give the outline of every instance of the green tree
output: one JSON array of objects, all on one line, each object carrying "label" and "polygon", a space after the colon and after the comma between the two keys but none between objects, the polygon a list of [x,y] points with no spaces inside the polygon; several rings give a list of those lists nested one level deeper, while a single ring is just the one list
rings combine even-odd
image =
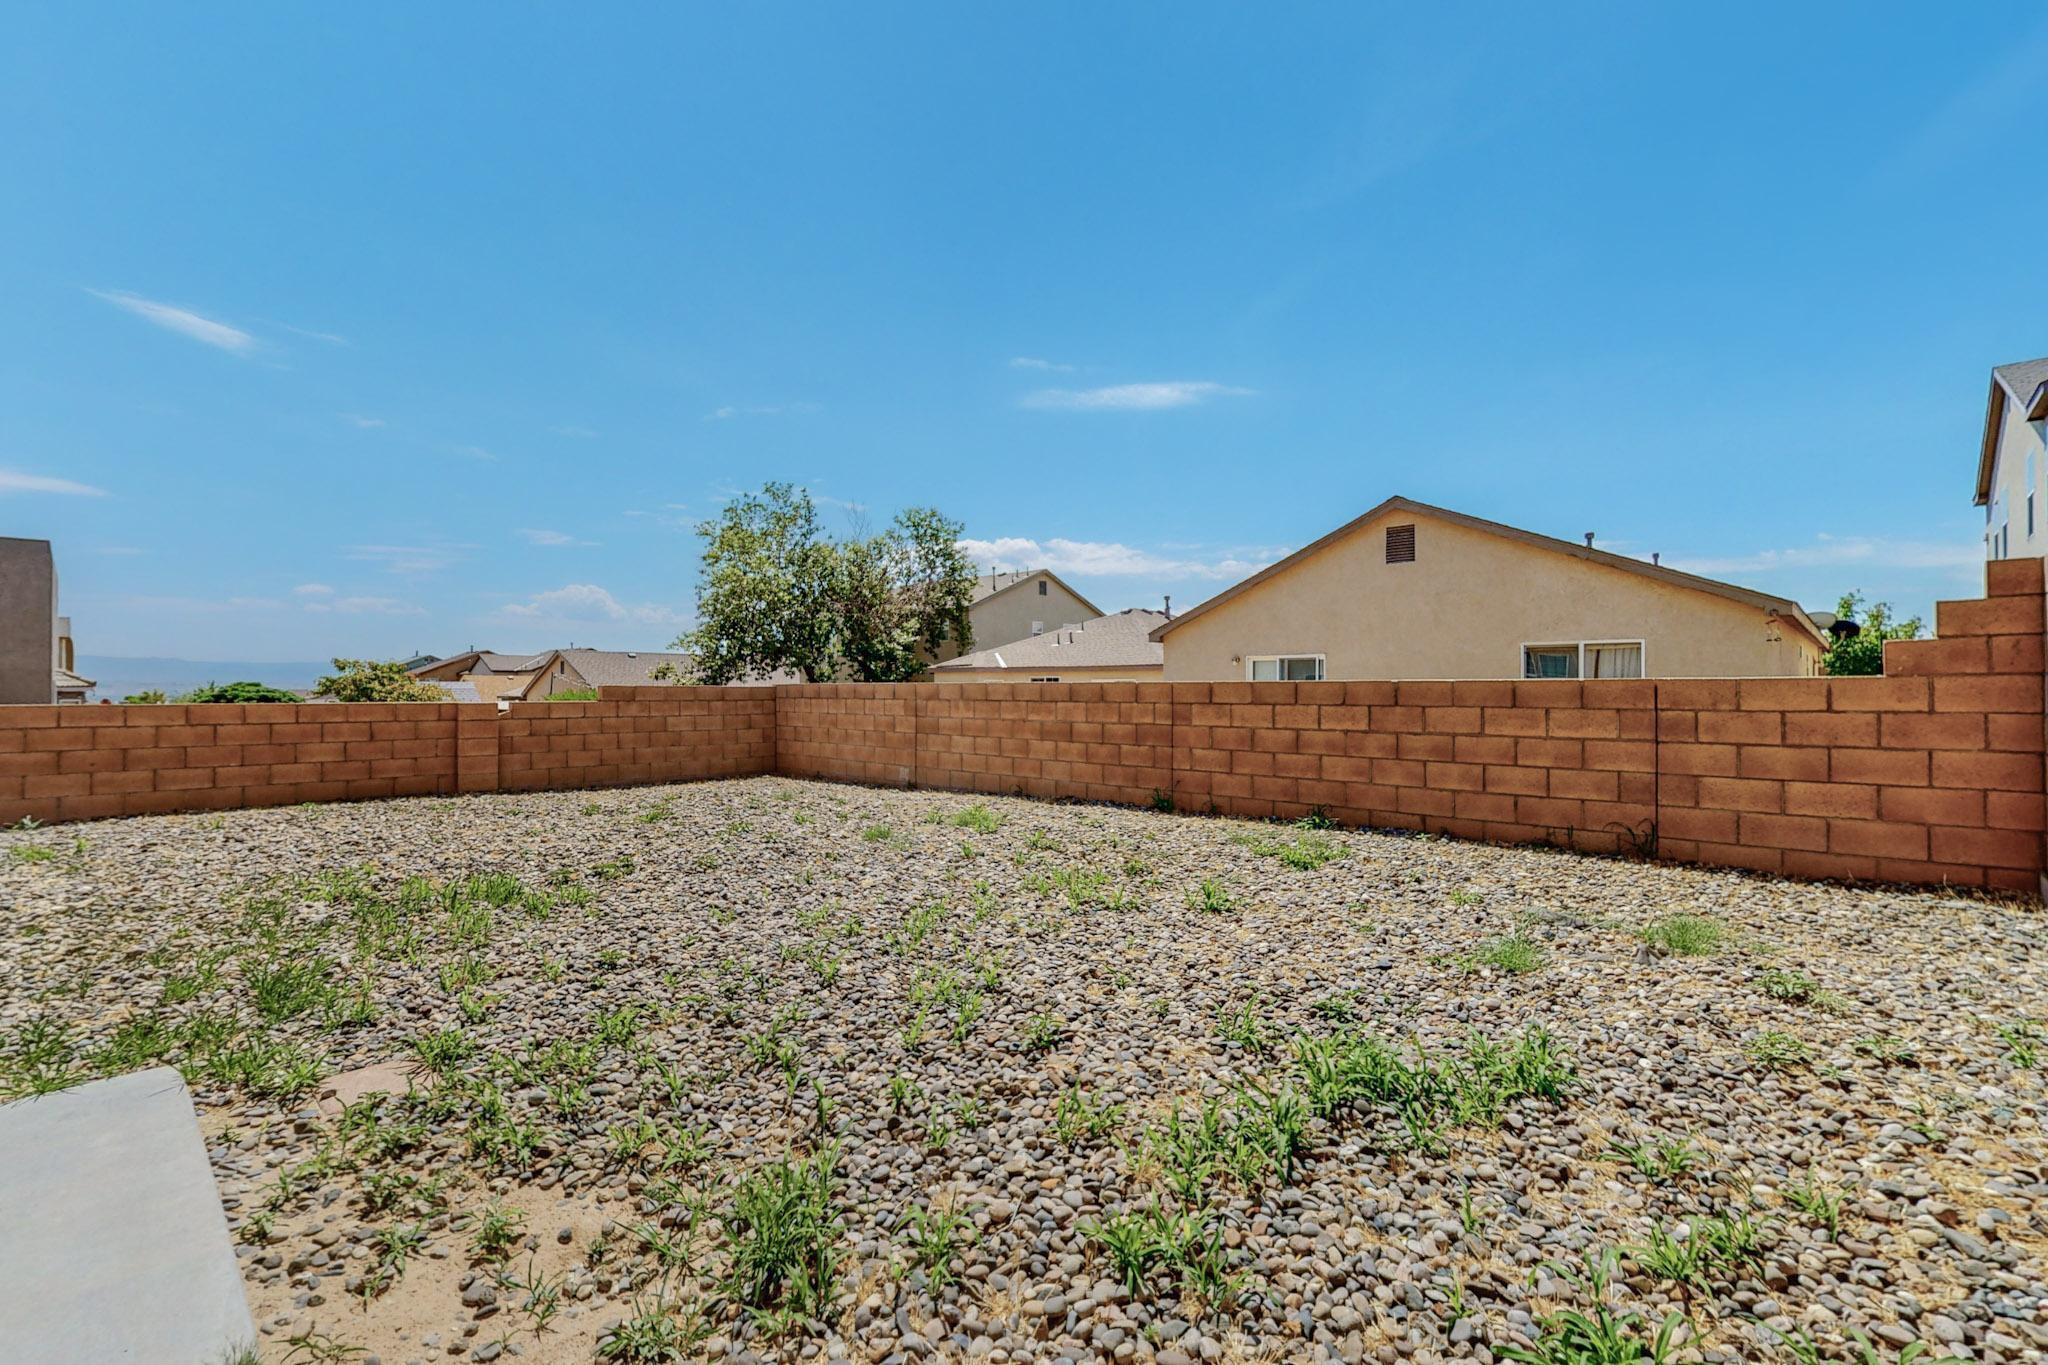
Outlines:
[{"label": "green tree", "polygon": [[1856,621],[1860,626],[1858,633],[1835,638],[1823,659],[1824,672],[1833,676],[1880,675],[1883,671],[1883,647],[1888,639],[1919,639],[1924,633],[1924,624],[1918,616],[1894,622],[1888,602],[1866,604],[1863,593],[1853,591],[1843,595],[1837,603],[1837,616],[1842,619]]},{"label": "green tree", "polygon": [[965,651],[973,640],[968,614],[975,570],[957,544],[962,527],[931,508],[906,509],[880,534],[856,533],[837,543],[820,532],[814,503],[806,491],[771,481],[760,494],[734,499],[717,518],[697,527],[704,546],[697,604],[698,626],[674,643],[692,654],[695,681],[716,685],[787,669],[812,682],[847,676],[863,681],[900,681],[915,676],[949,639]]},{"label": "green tree", "polygon": [[[182,703],[298,702],[302,699],[298,694],[251,681],[239,681],[223,685],[210,683],[181,695],[177,700]],[[157,700],[162,701],[162,694],[157,694]]]},{"label": "green tree", "polygon": [[166,702],[166,695],[163,691],[152,689],[122,697],[122,704],[129,705],[162,704]]},{"label": "green tree", "polygon": [[837,555],[819,530],[816,509],[808,493],[787,483],[769,482],[759,495],[747,494],[729,501],[716,520],[700,523],[696,533],[705,541],[697,600],[698,626],[677,640],[674,646],[692,653],[695,681],[716,686],[788,668],[808,681],[828,680],[834,675],[835,653],[833,598]]},{"label": "green tree", "polygon": [[972,647],[973,636],[968,614],[975,580],[974,568],[958,545],[962,527],[933,508],[912,508],[901,512],[886,532],[870,537],[856,537],[839,546],[835,597],[840,653],[849,671],[860,681],[901,681],[915,677],[950,639],[963,653]]},{"label": "green tree", "polygon": [[314,690],[315,695],[328,696],[344,702],[429,702],[450,700],[446,690],[412,677],[399,662],[334,658],[332,662],[337,673],[319,679]]}]

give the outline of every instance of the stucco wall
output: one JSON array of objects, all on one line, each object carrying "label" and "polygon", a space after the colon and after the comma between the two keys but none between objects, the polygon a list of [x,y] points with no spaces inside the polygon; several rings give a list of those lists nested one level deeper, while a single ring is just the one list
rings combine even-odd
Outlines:
[{"label": "stucco wall", "polygon": [[54,701],[55,626],[57,585],[49,542],[42,540],[0,537],[0,704],[48,704]]},{"label": "stucco wall", "polygon": [[[1995,495],[2002,494],[2009,509],[2010,536],[2006,551],[2007,557],[2038,556],[2048,551],[2048,500],[2037,492],[2034,535],[2029,537],[2026,518],[2026,478],[2029,453],[2035,456],[2037,484],[2048,478],[2042,471],[2043,447],[2019,404],[2009,398],[2005,401],[1993,469],[1992,489]],[[1987,537],[1997,526],[1987,521],[1982,530]]]},{"label": "stucco wall", "polygon": [[[1642,640],[1647,677],[1759,677],[1807,675],[1820,650],[1792,627],[1773,627],[1758,609],[1400,509],[1384,517],[1163,636],[1166,681],[1243,681],[1243,658],[1256,655],[1324,654],[1327,679],[1520,678],[1523,644]],[[1416,526],[1416,559],[1409,564],[1384,563],[1384,527],[1410,523]]]},{"label": "stucco wall", "polygon": [[[1033,621],[1041,622],[1045,631],[1094,619],[1099,613],[1042,571],[1024,579],[976,605],[971,612],[975,650],[997,647],[1031,636]],[[949,642],[932,661],[941,662],[958,656],[960,651]],[[1046,583],[1046,595],[1041,596],[1036,585],[1040,582]]]},{"label": "stucco wall", "polygon": [[935,671],[931,680],[937,683],[1006,683],[1029,682],[1033,677],[1054,676],[1065,682],[1146,682],[1162,680],[1161,666],[1102,668],[1077,668],[1049,665],[1041,668],[979,669],[951,669]]}]

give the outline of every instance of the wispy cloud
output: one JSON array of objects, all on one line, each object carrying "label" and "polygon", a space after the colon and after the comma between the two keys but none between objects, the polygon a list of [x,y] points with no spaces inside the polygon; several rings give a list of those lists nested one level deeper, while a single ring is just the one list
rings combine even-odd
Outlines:
[{"label": "wispy cloud", "polygon": [[256,347],[256,339],[248,332],[189,310],[146,298],[129,292],[88,289],[89,294],[122,308],[158,326],[211,346],[237,354],[246,354]]},{"label": "wispy cloud", "polygon": [[132,595],[119,599],[122,605],[139,610],[157,613],[217,614],[221,613],[277,610],[286,605],[277,599],[251,596],[235,596],[224,599],[209,599],[180,596]]},{"label": "wispy cloud", "polygon": [[1248,395],[1252,390],[1210,381],[1163,381],[1116,385],[1084,389],[1053,388],[1034,391],[1019,400],[1020,406],[1028,408],[1079,411],[1123,410],[1128,411],[1164,410],[1198,405],[1215,398]]},{"label": "wispy cloud", "polygon": [[342,421],[360,429],[372,429],[381,428],[387,425],[385,419],[352,413],[337,414]]},{"label": "wispy cloud", "polygon": [[1073,373],[1077,367],[1070,364],[1061,363],[1038,357],[1024,356],[1015,356],[1008,361],[1009,368],[1042,372],[1063,373]]},{"label": "wispy cloud", "polygon": [[454,454],[470,459],[481,461],[497,461],[499,456],[483,446],[474,444],[460,444],[449,447]]},{"label": "wispy cloud", "polygon": [[2048,62],[2048,22],[2013,41],[1992,48],[1999,55],[1931,114],[1875,173],[1879,182],[1906,182],[1969,153],[1999,147],[2004,130],[2039,125],[2040,108],[2048,96],[2040,77],[2044,62]]},{"label": "wispy cloud", "polygon": [[1864,564],[1902,569],[1974,570],[1983,558],[1982,546],[1968,540],[1953,542],[1819,534],[1811,545],[1757,551],[1744,555],[1687,557],[1680,555],[1665,556],[1664,563],[1669,567],[1702,574],[1768,573],[1776,571]]},{"label": "wispy cloud", "polygon": [[445,569],[466,557],[466,553],[478,547],[468,544],[441,544],[424,546],[365,545],[349,547],[346,553],[350,559],[377,563],[390,572],[414,574],[434,572]]},{"label": "wispy cloud", "polygon": [[0,469],[0,495],[12,493],[39,493],[78,496],[101,497],[107,496],[106,490],[90,485],[56,477],[36,475]]},{"label": "wispy cloud", "polygon": [[707,421],[720,421],[746,417],[759,417],[790,414],[803,414],[817,411],[819,405],[808,400],[785,404],[763,405],[726,405],[718,407],[706,415]]},{"label": "wispy cloud", "polygon": [[335,593],[335,589],[328,585],[319,583],[305,583],[292,588],[294,594],[303,597],[311,597],[315,598],[330,597]]},{"label": "wispy cloud", "polygon": [[568,533],[556,530],[536,528],[520,528],[518,534],[533,545],[547,547],[592,546],[595,542],[579,539]]},{"label": "wispy cloud", "polygon": [[522,602],[507,603],[499,609],[501,616],[522,620],[610,622],[656,625],[676,625],[687,622],[687,615],[665,605],[652,603],[629,604],[618,601],[613,594],[596,584],[580,583],[538,593]]},{"label": "wispy cloud", "polygon": [[303,608],[308,612],[356,615],[421,616],[426,614],[424,608],[402,600],[384,596],[353,595],[319,598],[306,601]]},{"label": "wispy cloud", "polygon": [[286,323],[273,323],[277,327],[294,334],[333,345],[352,347],[353,343],[348,338],[333,333],[310,329]]},{"label": "wispy cloud", "polygon": [[[669,529],[686,531],[694,530],[696,522],[686,515],[689,509],[686,503],[667,503],[656,509],[629,509],[622,514],[631,518],[652,519],[656,524]],[[719,497],[717,501],[727,500]]]},{"label": "wispy cloud", "polygon": [[1219,551],[1215,558],[1172,557],[1115,542],[1080,541],[1061,538],[1002,537],[994,539],[963,539],[957,543],[970,559],[989,570],[1001,572],[1043,568],[1078,576],[1139,576],[1166,579],[1234,580],[1251,574],[1279,557],[1285,551]]}]

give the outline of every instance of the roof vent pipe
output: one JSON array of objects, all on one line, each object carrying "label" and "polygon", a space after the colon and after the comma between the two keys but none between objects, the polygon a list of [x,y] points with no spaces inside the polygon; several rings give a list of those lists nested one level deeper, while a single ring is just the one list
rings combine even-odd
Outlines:
[{"label": "roof vent pipe", "polygon": [[1659,552],[1652,552],[1651,557],[1651,563],[1655,566],[1660,565],[1661,559]]},{"label": "roof vent pipe", "polygon": [[1584,533],[1584,540],[1586,548],[1592,548],[1594,543],[1595,532],[1589,531]]},{"label": "roof vent pipe", "polygon": [[1171,597],[1169,593],[1164,599],[1164,610],[1163,614],[1169,619],[1171,619]]}]

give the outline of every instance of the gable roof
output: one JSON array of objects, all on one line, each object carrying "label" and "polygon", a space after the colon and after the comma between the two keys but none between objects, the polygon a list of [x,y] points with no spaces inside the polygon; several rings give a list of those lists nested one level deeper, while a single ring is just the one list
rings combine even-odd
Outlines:
[{"label": "gable roof", "polygon": [[2048,417],[2048,357],[1998,366],[1992,368],[1981,446],[1974,505],[1983,506],[1989,502],[1999,433],[2007,400],[2021,404],[2027,413],[2027,421]]},{"label": "gable roof", "polygon": [[1131,609],[962,656],[933,666],[934,674],[948,670],[1155,667],[1163,666],[1163,647],[1152,638],[1152,629],[1168,620],[1164,613],[1142,609]]},{"label": "gable roof", "polygon": [[1063,580],[1047,569],[1037,569],[979,575],[970,603],[970,608],[980,606],[984,601],[1042,577],[1057,585],[1072,596],[1097,617],[1102,615],[1101,609],[1080,594]]},{"label": "gable roof", "polygon": [[[693,656],[687,653],[648,651],[610,651],[582,648],[554,650],[539,658],[539,669],[506,689],[501,695],[517,700],[535,700],[548,696],[551,682],[568,677],[555,671],[553,665],[559,658],[582,683],[570,682],[574,687],[636,686],[661,685],[669,681],[687,685],[691,680]],[[731,684],[741,686],[802,682],[801,676],[787,670]],[[674,671],[674,679],[654,677],[655,671],[667,665]]]},{"label": "gable roof", "polygon": [[1825,649],[1826,638],[1797,603],[1791,600],[1639,560],[1408,499],[1395,495],[1308,545],[1153,629],[1150,637],[1157,642],[1173,630],[1286,570],[1331,544],[1345,538],[1388,512],[1404,512],[1436,519],[1675,586],[1727,598],[1788,620]]}]

